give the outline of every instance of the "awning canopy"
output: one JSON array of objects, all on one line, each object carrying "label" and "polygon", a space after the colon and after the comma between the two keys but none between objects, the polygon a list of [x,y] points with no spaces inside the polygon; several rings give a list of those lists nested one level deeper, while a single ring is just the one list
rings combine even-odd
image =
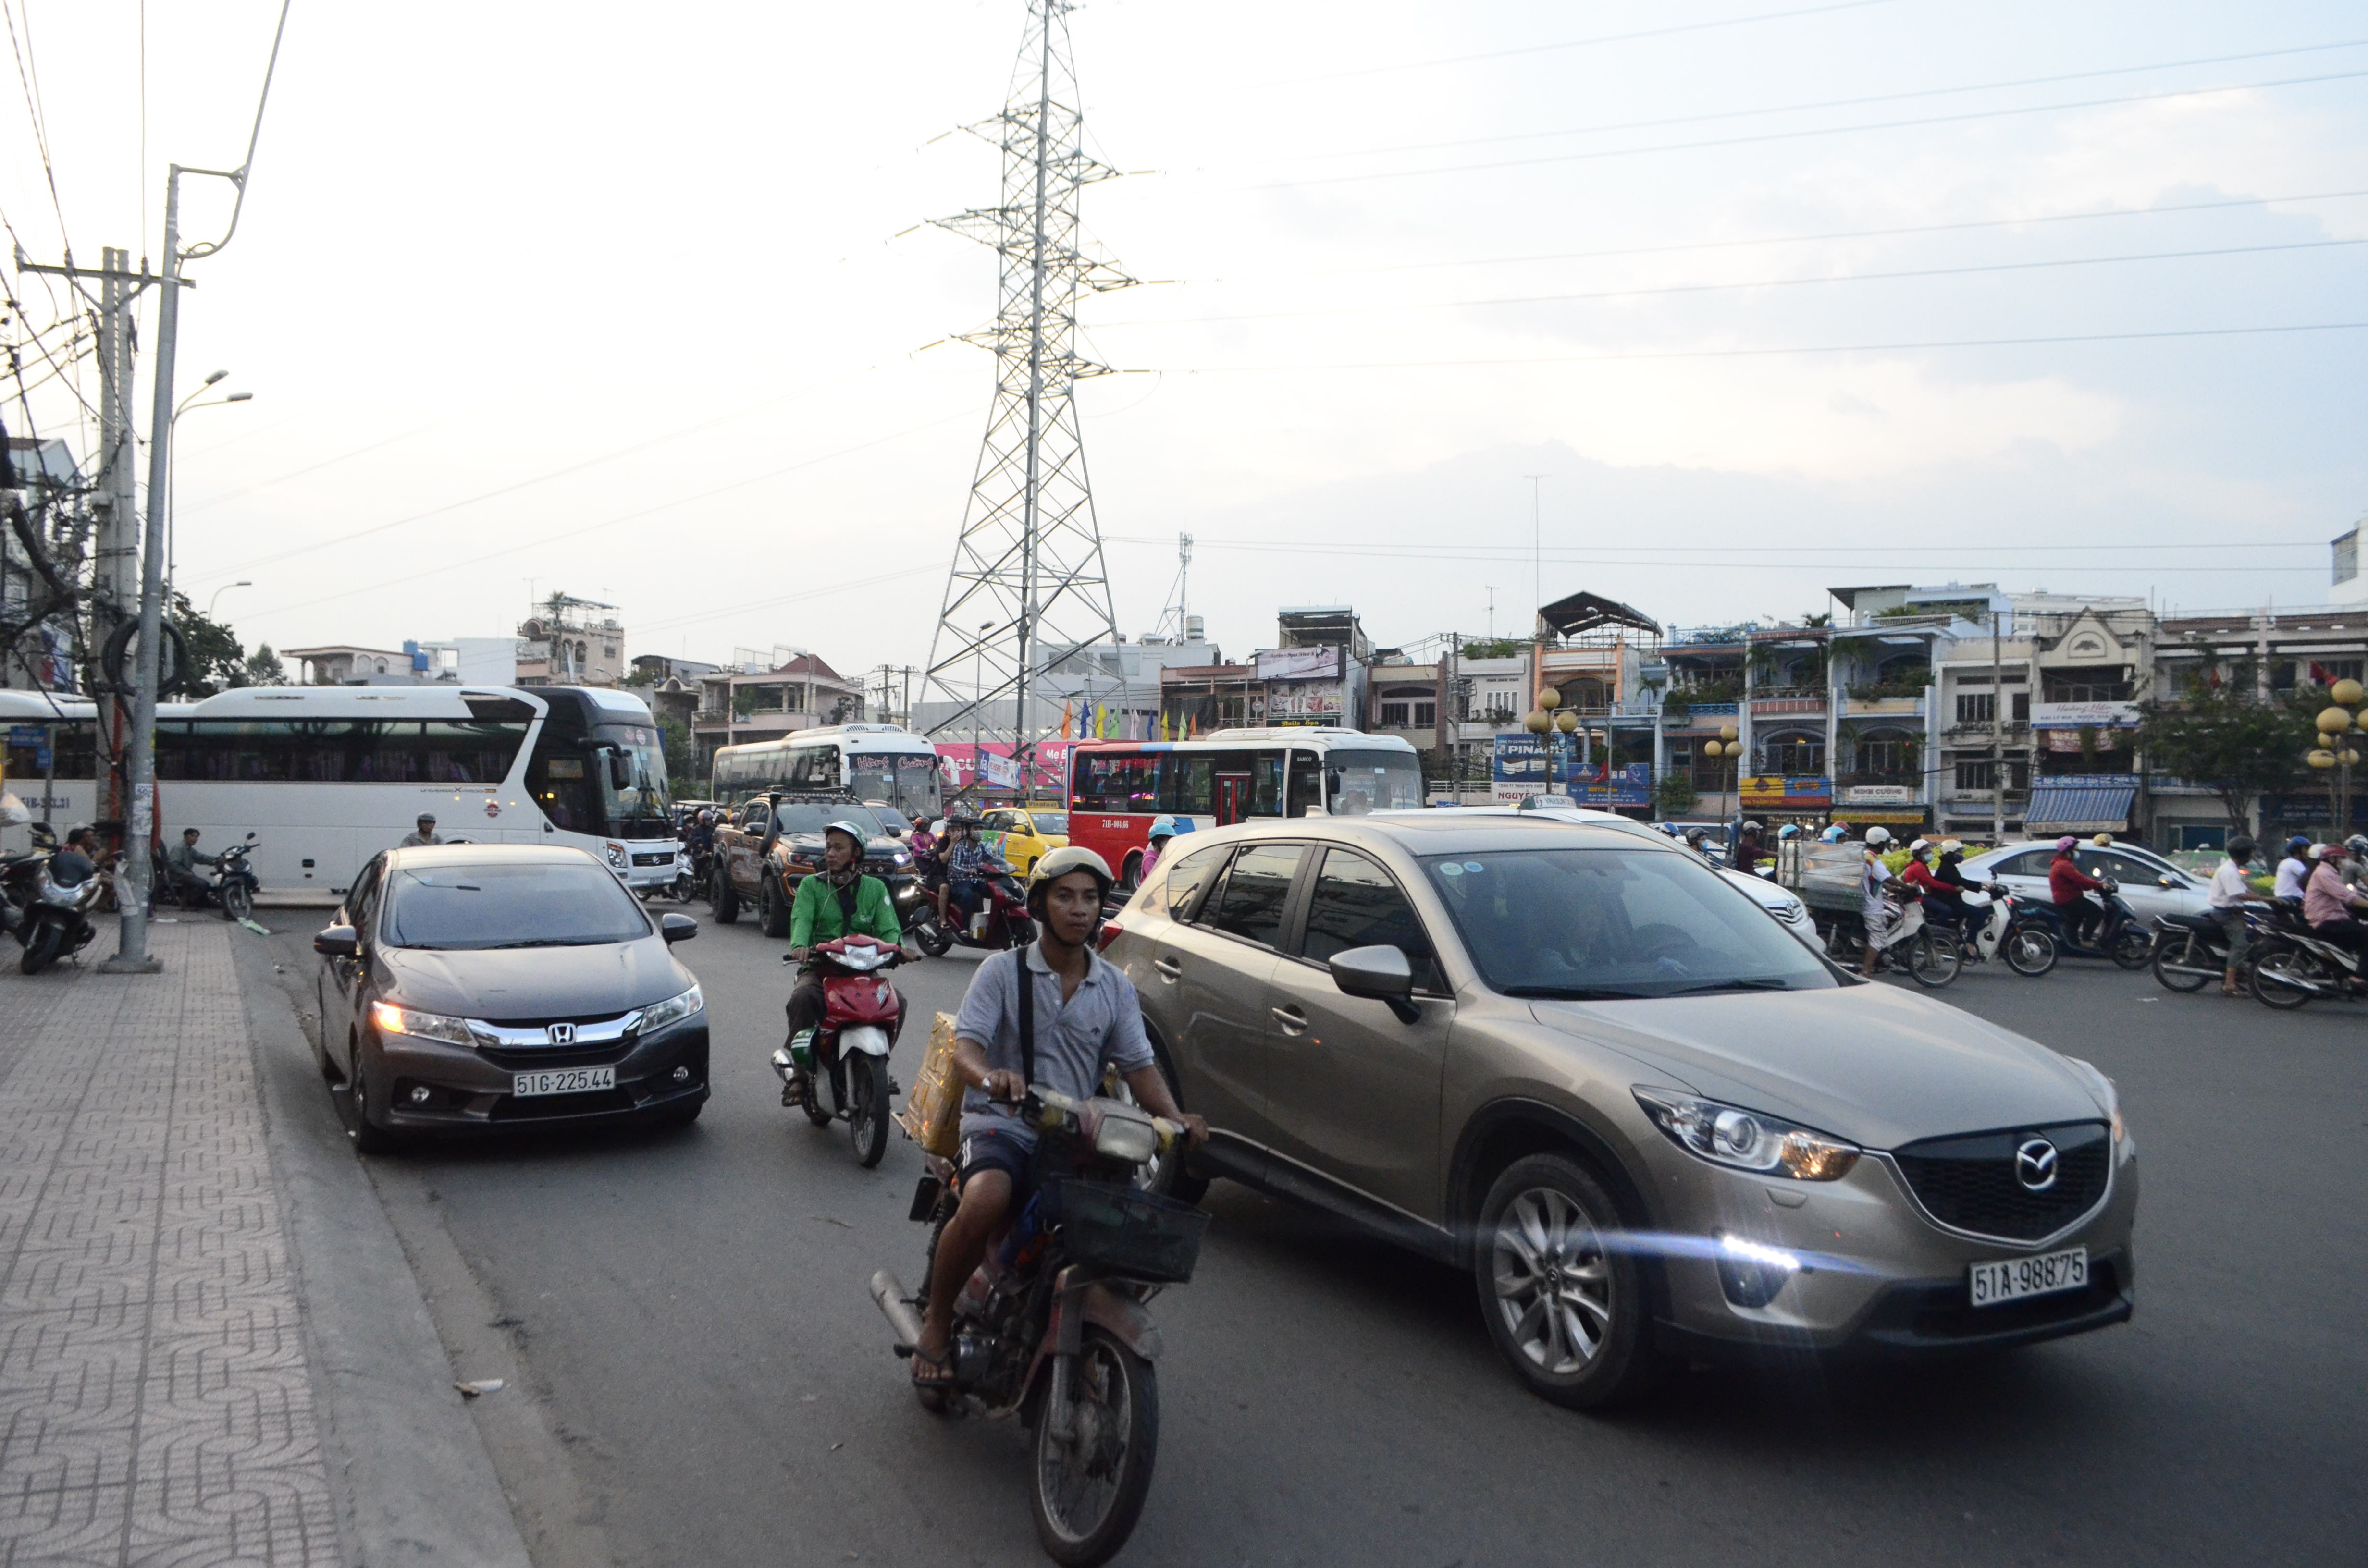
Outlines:
[{"label": "awning canopy", "polygon": [[2056,832],[2120,832],[2126,829],[2135,793],[2135,784],[2122,780],[2108,781],[2066,778],[2055,779],[2033,779],[2023,817],[2026,833],[2035,835],[2042,829]]},{"label": "awning canopy", "polygon": [[1573,636],[1608,625],[1617,625],[1660,637],[1663,629],[1653,619],[1631,607],[1588,592],[1579,592],[1541,608],[1539,615],[1551,629],[1564,636]]}]

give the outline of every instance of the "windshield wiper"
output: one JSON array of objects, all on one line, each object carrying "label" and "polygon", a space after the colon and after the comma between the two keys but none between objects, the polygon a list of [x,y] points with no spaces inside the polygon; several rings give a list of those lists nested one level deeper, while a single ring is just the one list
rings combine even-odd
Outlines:
[{"label": "windshield wiper", "polygon": [[576,938],[542,937],[524,939],[489,944],[486,950],[587,945],[598,945],[605,939],[593,937]]},{"label": "windshield wiper", "polygon": [[1637,999],[1656,994],[1622,989],[1575,987],[1540,984],[1501,986],[1497,988],[1503,994],[1519,998],[1565,1000]]},{"label": "windshield wiper", "polygon": [[1744,977],[1711,982],[1682,987],[1662,994],[1669,996],[1705,994],[1725,991],[1782,991],[1793,989],[1791,983],[1782,977],[1764,976],[1760,977]]}]

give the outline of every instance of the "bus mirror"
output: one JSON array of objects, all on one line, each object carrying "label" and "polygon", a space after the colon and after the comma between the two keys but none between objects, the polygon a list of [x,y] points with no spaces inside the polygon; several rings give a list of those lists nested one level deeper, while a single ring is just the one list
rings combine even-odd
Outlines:
[{"label": "bus mirror", "polygon": [[631,760],[621,749],[610,751],[609,755],[609,771],[610,785],[615,790],[623,791],[631,788],[632,781]]}]

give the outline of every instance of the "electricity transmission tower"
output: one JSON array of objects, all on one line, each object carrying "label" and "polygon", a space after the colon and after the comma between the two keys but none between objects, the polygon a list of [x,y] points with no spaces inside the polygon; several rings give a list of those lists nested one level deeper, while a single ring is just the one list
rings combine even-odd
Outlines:
[{"label": "electricity transmission tower", "polygon": [[1178,642],[1185,641],[1190,633],[1191,618],[1189,612],[1189,571],[1192,556],[1193,536],[1189,533],[1178,533],[1178,571],[1155,634]]},{"label": "electricity transmission tower", "polygon": [[928,695],[961,705],[929,731],[1012,743],[1014,756],[1024,758],[1043,727],[1035,697],[1049,663],[1066,663],[1072,650],[1097,643],[1116,651],[1117,631],[1073,395],[1076,381],[1109,372],[1075,351],[1076,312],[1079,298],[1133,285],[1136,281],[1084,245],[1078,218],[1081,188],[1118,174],[1083,151],[1081,109],[1066,28],[1070,0],[1029,0],[1028,24],[1006,106],[998,117],[968,129],[998,145],[1003,159],[999,204],[937,221],[939,226],[992,246],[999,257],[998,311],[993,325],[962,339],[992,350],[996,372],[995,394],[924,681]]}]

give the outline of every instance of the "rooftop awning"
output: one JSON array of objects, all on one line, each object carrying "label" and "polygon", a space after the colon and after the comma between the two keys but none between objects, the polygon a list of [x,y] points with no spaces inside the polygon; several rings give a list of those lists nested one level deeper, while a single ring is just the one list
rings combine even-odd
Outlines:
[{"label": "rooftop awning", "polygon": [[2073,778],[2033,778],[2024,817],[2026,833],[2035,834],[2042,828],[2055,832],[2120,832],[2126,829],[2135,793],[2135,784],[2123,780],[2101,781]]},{"label": "rooftop awning", "polygon": [[1539,611],[1540,618],[1559,635],[1572,636],[1607,625],[1617,625],[1659,636],[1663,632],[1659,624],[1631,607],[1588,592],[1579,592],[1543,607]]}]

